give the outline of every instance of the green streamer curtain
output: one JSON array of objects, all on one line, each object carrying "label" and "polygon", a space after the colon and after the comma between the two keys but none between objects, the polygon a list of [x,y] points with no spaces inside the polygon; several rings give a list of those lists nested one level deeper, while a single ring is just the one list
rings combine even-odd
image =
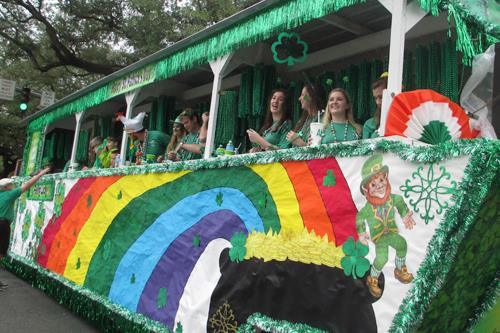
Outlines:
[{"label": "green streamer curtain", "polygon": [[171,96],[161,96],[158,99],[157,110],[158,110],[156,119],[156,123],[155,130],[166,132],[170,135],[172,134],[172,127],[169,122],[174,120],[177,114],[175,107],[176,102],[175,97]]},{"label": "green streamer curtain", "polygon": [[88,130],[81,130],[79,136],[78,145],[77,143],[76,159],[77,161],[81,161],[86,162],[88,157],[88,150],[90,134]]},{"label": "green streamer curtain", "polygon": [[236,140],[236,129],[238,110],[238,99],[236,91],[229,90],[221,92],[219,100],[219,104],[217,116],[217,126],[215,134],[214,142],[215,148],[222,144],[224,147],[231,140],[234,144]]}]

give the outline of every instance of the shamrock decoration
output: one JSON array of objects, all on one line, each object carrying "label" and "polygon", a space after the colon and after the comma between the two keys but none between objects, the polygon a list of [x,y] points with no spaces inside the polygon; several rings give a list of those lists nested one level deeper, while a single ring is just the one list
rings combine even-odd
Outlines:
[{"label": "shamrock decoration", "polygon": [[327,170],[327,175],[323,177],[323,186],[331,186],[331,187],[335,186],[336,182],[336,178],[333,172],[333,170]]},{"label": "shamrock decoration", "polygon": [[308,44],[300,39],[300,36],[296,33],[292,32],[292,33],[283,32],[279,34],[277,41],[273,43],[271,49],[273,53],[274,57],[274,61],[280,64],[287,63],[289,67],[295,64],[293,63],[303,62],[306,60],[308,51]]},{"label": "shamrock decoration", "polygon": [[87,197],[87,208],[89,208],[92,204],[92,196],[89,194]]},{"label": "shamrock decoration", "polygon": [[130,283],[133,284],[135,284],[136,280],[135,273],[133,273],[130,279]]},{"label": "shamrock decoration", "polygon": [[246,254],[246,246],[245,248],[247,236],[244,233],[240,231],[240,232],[233,234],[230,241],[232,246],[229,252],[229,254],[231,261],[236,262],[241,262],[244,258]]},{"label": "shamrock decoration", "polygon": [[201,238],[200,235],[195,235],[193,238],[192,243],[193,247],[200,247],[201,242]]},{"label": "shamrock decoration", "polygon": [[80,269],[81,265],[80,257],[78,257],[77,260],[76,266],[75,267],[77,270]]},{"label": "shamrock decoration", "polygon": [[349,237],[343,245],[342,249],[345,255],[341,260],[341,265],[343,269],[346,276],[352,275],[354,279],[363,277],[370,267],[370,262],[364,257],[368,254],[369,248],[365,245],[358,241],[354,241],[353,237]]},{"label": "shamrock decoration", "polygon": [[181,323],[182,322],[177,322],[176,329],[175,328],[175,333],[182,333],[183,331],[183,327]]},{"label": "shamrock decoration", "polygon": [[120,200],[122,199],[122,191],[120,190],[117,196],[117,199]]},{"label": "shamrock decoration", "polygon": [[349,81],[349,77],[348,76],[344,76],[342,79],[344,83],[348,83]]},{"label": "shamrock decoration", "polygon": [[158,290],[157,299],[157,308],[160,309],[166,306],[167,302],[167,292],[166,288],[163,287]]},{"label": "shamrock decoration", "polygon": [[330,78],[328,78],[325,82],[327,86],[332,87],[333,85],[333,80]]},{"label": "shamrock decoration", "polygon": [[219,206],[221,206],[223,202],[223,193],[221,192],[219,192],[216,197],[216,204]]}]

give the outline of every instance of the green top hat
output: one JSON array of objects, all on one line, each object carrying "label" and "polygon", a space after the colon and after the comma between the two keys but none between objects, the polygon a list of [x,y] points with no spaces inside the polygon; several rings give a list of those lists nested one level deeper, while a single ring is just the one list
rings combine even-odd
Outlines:
[{"label": "green top hat", "polygon": [[362,180],[360,186],[360,191],[364,196],[363,188],[369,181],[373,176],[381,172],[387,174],[389,170],[387,166],[383,164],[383,160],[382,155],[378,154],[372,156],[363,164],[362,171]]}]

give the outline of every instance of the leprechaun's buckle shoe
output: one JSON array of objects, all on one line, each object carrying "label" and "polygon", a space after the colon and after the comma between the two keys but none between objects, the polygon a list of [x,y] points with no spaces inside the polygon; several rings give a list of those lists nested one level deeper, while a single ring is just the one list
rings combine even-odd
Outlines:
[{"label": "leprechaun's buckle shoe", "polygon": [[401,282],[401,283],[406,284],[410,283],[413,279],[413,275],[407,271],[407,267],[405,266],[404,265],[401,269],[395,268],[394,273],[395,278]]},{"label": "leprechaun's buckle shoe", "polygon": [[378,278],[375,278],[370,275],[367,278],[367,284],[369,288],[370,294],[376,298],[380,298],[382,294],[382,291],[378,285]]}]

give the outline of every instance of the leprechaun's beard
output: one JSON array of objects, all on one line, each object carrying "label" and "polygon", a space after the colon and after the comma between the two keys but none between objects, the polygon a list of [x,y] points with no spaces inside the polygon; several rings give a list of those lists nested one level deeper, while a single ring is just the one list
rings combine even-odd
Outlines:
[{"label": "leprechaun's beard", "polygon": [[365,196],[368,202],[371,204],[376,206],[385,204],[385,203],[388,199],[391,192],[391,186],[389,182],[389,180],[387,180],[387,184],[385,192],[385,194],[383,197],[379,197],[374,195],[371,195],[366,188],[362,188],[364,189]]}]

